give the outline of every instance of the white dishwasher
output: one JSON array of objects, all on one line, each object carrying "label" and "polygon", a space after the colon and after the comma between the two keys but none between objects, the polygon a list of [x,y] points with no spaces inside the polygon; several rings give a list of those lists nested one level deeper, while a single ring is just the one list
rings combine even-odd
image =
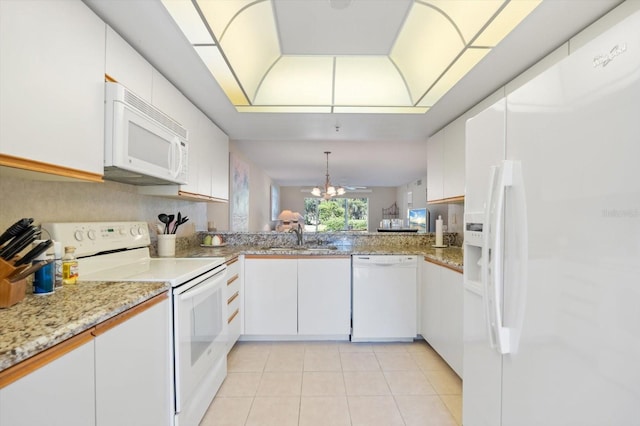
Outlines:
[{"label": "white dishwasher", "polygon": [[352,341],[411,341],[417,336],[417,256],[393,255],[352,255],[352,262],[353,277],[352,282],[353,291],[352,302]]}]

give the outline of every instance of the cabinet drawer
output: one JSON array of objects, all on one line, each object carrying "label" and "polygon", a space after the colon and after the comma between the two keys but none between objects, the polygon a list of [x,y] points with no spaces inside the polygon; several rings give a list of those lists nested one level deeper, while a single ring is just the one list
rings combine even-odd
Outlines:
[{"label": "cabinet drawer", "polygon": [[239,275],[240,271],[240,265],[239,258],[237,257],[226,262],[227,268],[227,277],[230,278],[235,275]]},{"label": "cabinet drawer", "polygon": [[238,339],[241,333],[241,321],[239,308],[235,310],[229,312],[228,327],[228,340],[227,353],[230,351]]},{"label": "cabinet drawer", "polygon": [[228,296],[229,297],[236,292],[240,290],[240,279],[239,274],[229,274],[228,272],[227,277],[227,285],[226,292]]},{"label": "cabinet drawer", "polygon": [[227,298],[227,311],[230,317],[232,315],[235,310],[240,308],[240,293],[241,292],[238,291],[231,293],[230,292]]}]

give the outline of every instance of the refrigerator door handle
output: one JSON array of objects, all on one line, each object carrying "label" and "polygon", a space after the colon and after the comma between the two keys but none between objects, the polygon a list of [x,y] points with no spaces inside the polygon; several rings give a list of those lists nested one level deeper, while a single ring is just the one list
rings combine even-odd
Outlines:
[{"label": "refrigerator door handle", "polygon": [[491,245],[492,249],[491,264],[490,299],[492,299],[490,317],[491,324],[494,331],[494,337],[496,342],[495,349],[501,354],[505,354],[509,352],[508,344],[509,340],[508,331],[503,327],[502,314],[503,304],[502,300],[504,279],[503,275],[504,247],[504,238],[503,234],[504,226],[504,215],[505,193],[507,184],[510,177],[510,164],[505,160],[497,172],[498,187],[495,195],[495,206],[490,206],[493,210],[493,215],[491,225]]},{"label": "refrigerator door handle", "polygon": [[481,282],[483,290],[483,301],[485,313],[485,317],[489,339],[490,348],[496,348],[497,344],[495,334],[495,329],[492,319],[492,311],[491,304],[493,299],[491,295],[490,282],[490,255],[490,246],[491,222],[492,218],[491,213],[493,203],[494,189],[499,169],[498,165],[490,167],[490,173],[488,185],[487,198],[484,213],[484,230],[482,236],[482,244],[480,264],[481,270]]},{"label": "refrigerator door handle", "polygon": [[505,259],[504,250],[505,238],[504,234],[505,224],[505,205],[506,191],[508,187],[513,187],[514,181],[514,169],[521,171],[520,164],[510,160],[504,160],[500,169],[498,177],[499,185],[496,197],[495,213],[493,218],[492,229],[491,227],[493,254],[491,261],[492,276],[491,285],[493,300],[491,317],[492,325],[495,331],[496,349],[500,354],[508,354],[513,352],[514,348],[512,345],[512,335],[513,329],[505,326],[502,311],[508,309],[503,304],[504,286],[509,285],[513,290],[517,290],[517,281],[505,283],[504,276],[504,265]]},{"label": "refrigerator door handle", "polygon": [[528,272],[527,274],[528,258],[528,229],[526,195],[521,165],[520,161],[512,161],[512,175],[510,191],[510,203],[512,207],[509,211],[513,213],[513,227],[509,228],[509,241],[513,243],[513,249],[509,258],[509,275],[506,280],[511,292],[509,300],[505,300],[505,312],[509,312],[507,318],[510,332],[509,353],[514,354],[518,351],[520,337],[523,325],[526,302]]}]

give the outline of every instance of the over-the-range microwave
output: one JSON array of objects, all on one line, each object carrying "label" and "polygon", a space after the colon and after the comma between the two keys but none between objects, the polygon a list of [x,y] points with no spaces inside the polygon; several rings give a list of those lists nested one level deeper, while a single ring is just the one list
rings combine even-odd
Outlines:
[{"label": "over-the-range microwave", "polygon": [[107,81],[105,88],[105,138],[104,173],[105,179],[136,185],[186,184],[188,177],[188,131],[177,122],[120,84]]}]

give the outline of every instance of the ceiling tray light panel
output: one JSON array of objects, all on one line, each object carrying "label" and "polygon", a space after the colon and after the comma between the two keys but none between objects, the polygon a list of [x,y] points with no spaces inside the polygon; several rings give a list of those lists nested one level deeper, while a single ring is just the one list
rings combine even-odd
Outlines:
[{"label": "ceiling tray light panel", "polygon": [[[161,0],[164,5],[236,109],[241,112],[425,113],[472,69],[503,39],[540,4],[542,0],[383,0],[370,1],[332,0],[306,0],[302,2],[274,0]],[[341,41],[339,34],[352,34],[354,26],[362,33],[373,30],[376,35],[362,40],[354,35]],[[372,53],[371,46],[388,46],[385,51]],[[380,14],[390,17],[381,24]]]}]

